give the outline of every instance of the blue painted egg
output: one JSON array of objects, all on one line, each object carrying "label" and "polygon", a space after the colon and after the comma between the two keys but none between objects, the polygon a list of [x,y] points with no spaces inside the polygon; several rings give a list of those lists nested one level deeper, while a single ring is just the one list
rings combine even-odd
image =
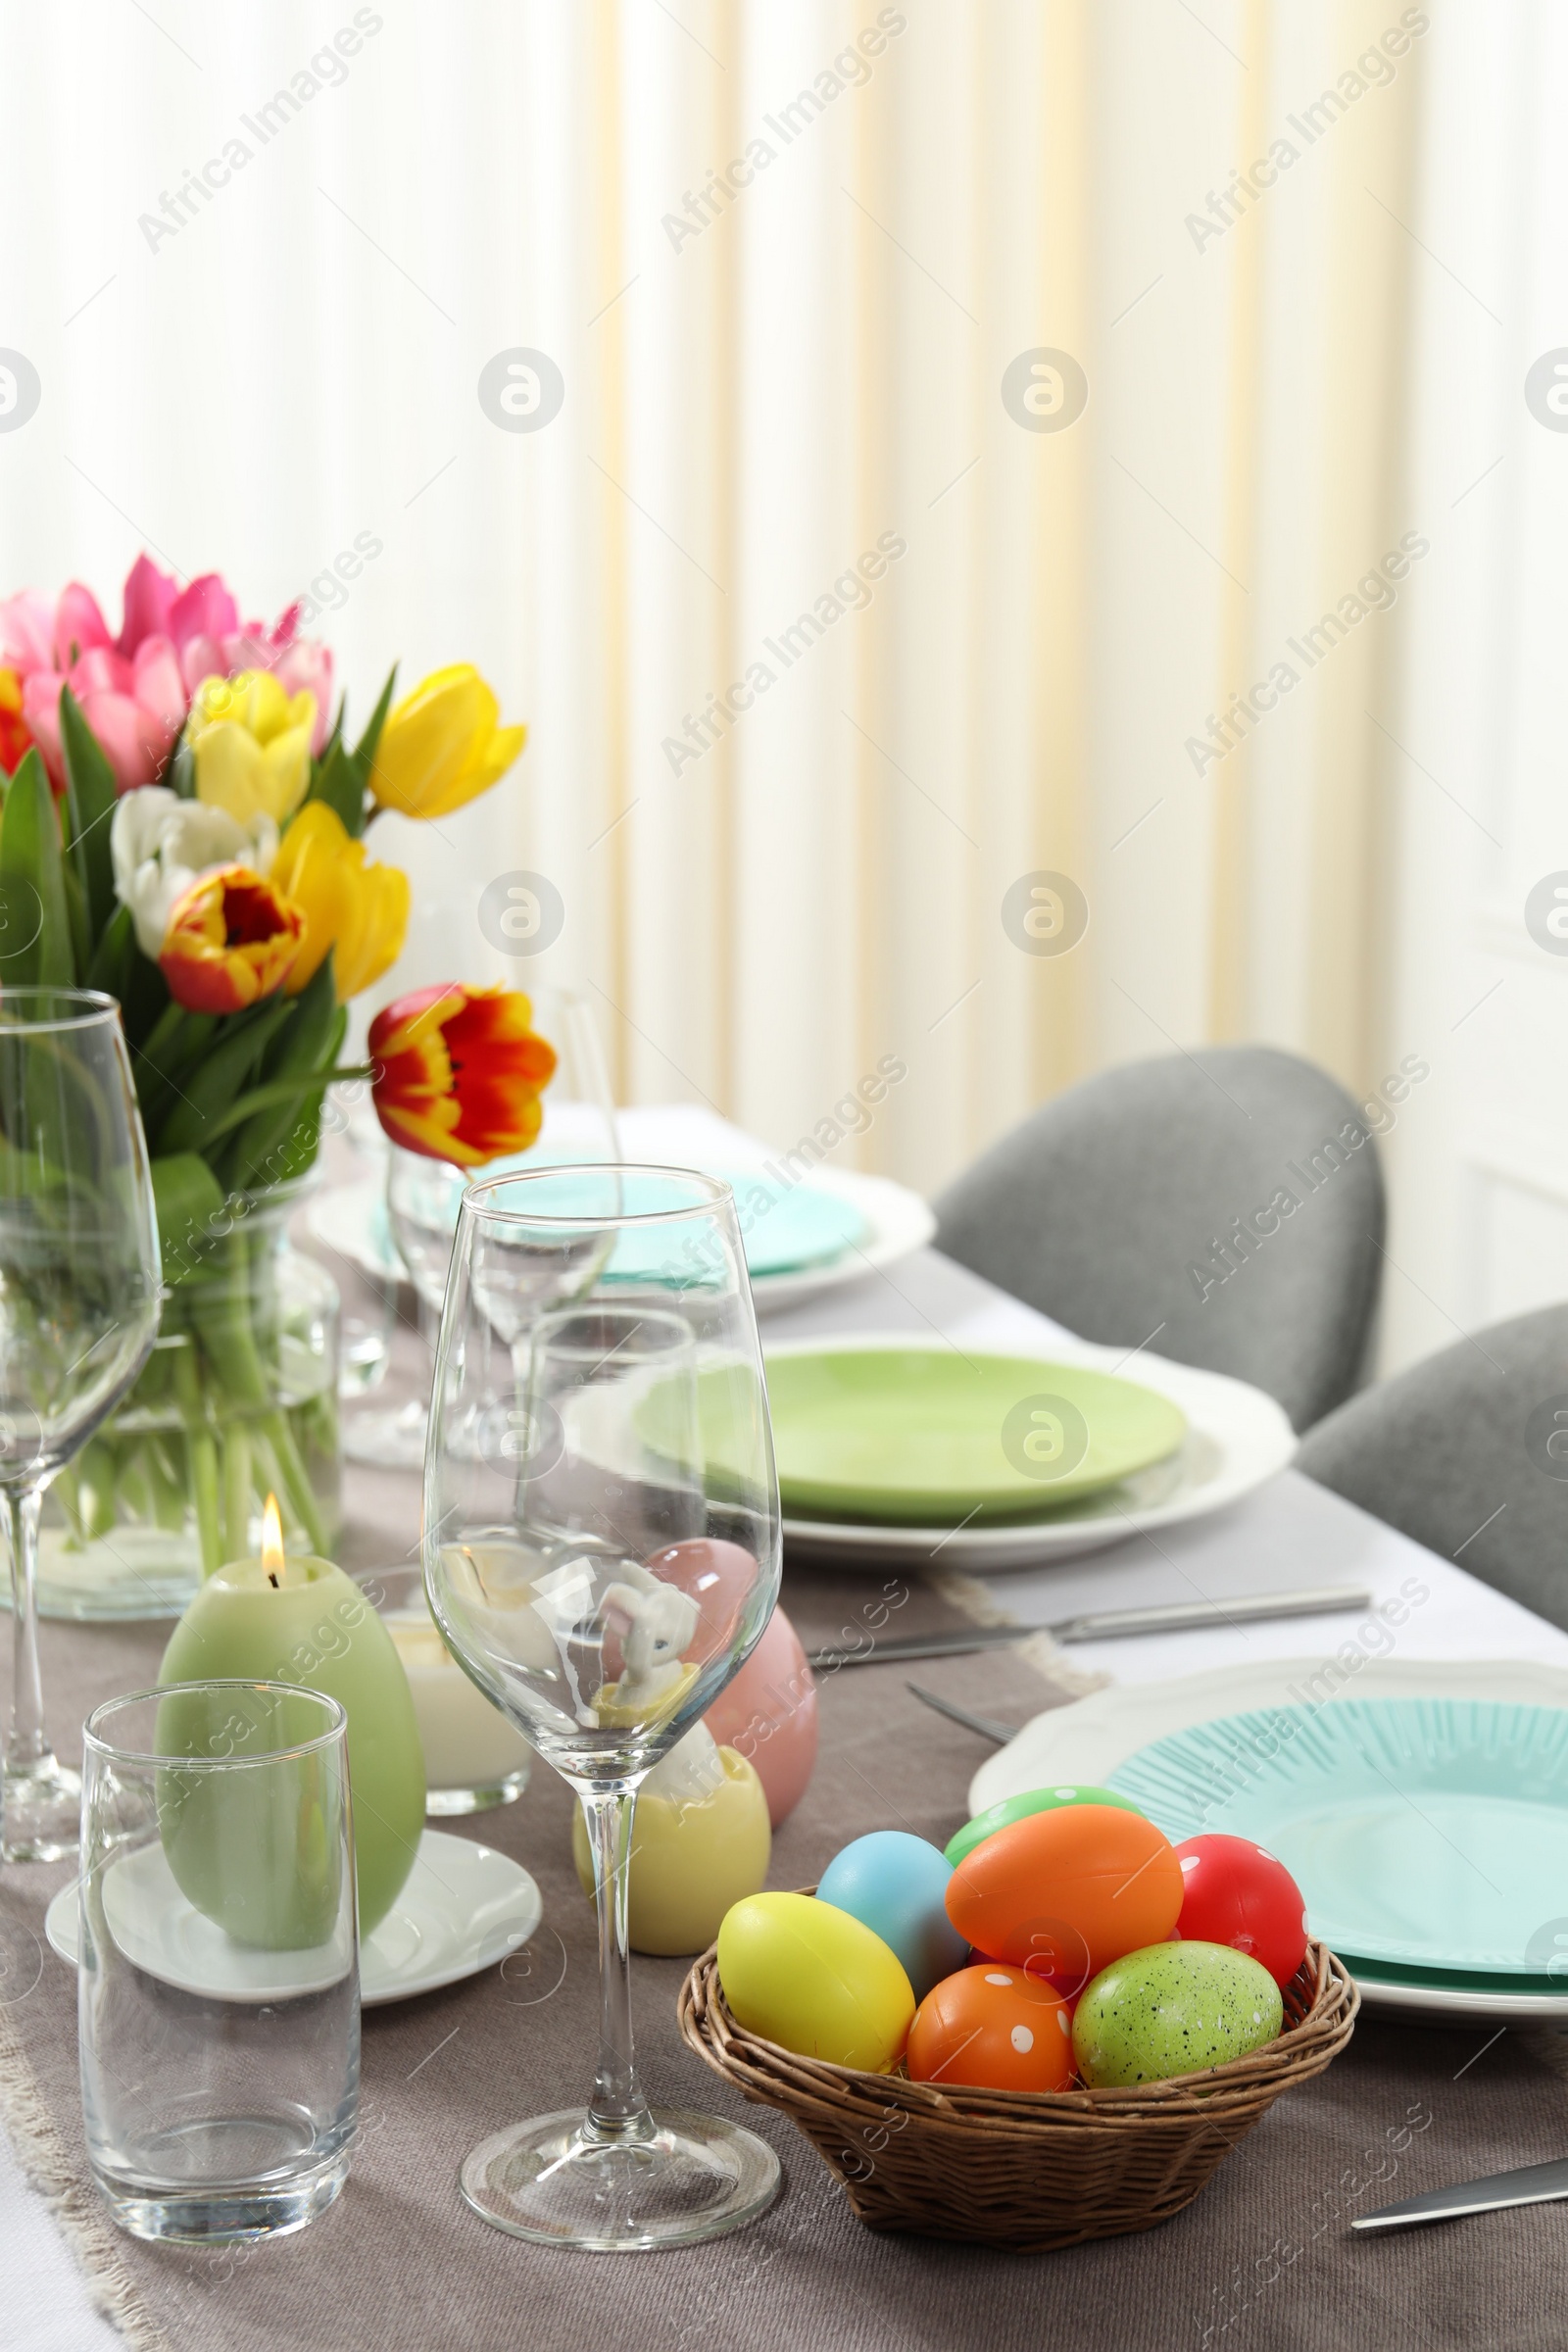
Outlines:
[{"label": "blue painted egg", "polygon": [[918,2002],[940,1981],[963,1967],[969,1948],[946,1916],[945,1894],[953,1870],[940,1849],[907,1832],[879,1831],[860,1838],[842,1849],[820,1878],[815,1898],[858,1918],[892,1949],[904,1967]]}]

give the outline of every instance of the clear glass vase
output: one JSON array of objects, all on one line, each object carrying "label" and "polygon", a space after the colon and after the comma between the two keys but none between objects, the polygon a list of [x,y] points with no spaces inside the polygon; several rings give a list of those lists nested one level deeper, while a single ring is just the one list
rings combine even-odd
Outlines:
[{"label": "clear glass vase", "polygon": [[326,1269],[290,1245],[289,1229],[309,1180],[232,1198],[215,1231],[189,1251],[180,1278],[166,1289],[158,1342],[135,1387],[50,1490],[40,1544],[39,1600],[45,1616],[126,1620],[179,1615],[206,1572],[260,1550],[261,1512],[269,1493],[276,1493],[288,1550],[329,1556],[339,1528],[339,1298]]}]

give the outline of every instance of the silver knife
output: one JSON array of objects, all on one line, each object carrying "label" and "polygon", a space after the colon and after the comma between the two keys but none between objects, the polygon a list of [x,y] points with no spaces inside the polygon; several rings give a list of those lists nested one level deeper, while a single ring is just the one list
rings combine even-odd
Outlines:
[{"label": "silver knife", "polygon": [[925,1704],[950,1720],[991,1740],[998,1746],[1007,1745],[1016,1738],[1021,1727],[1004,1723],[993,1718],[972,1713],[954,1702],[913,1683],[906,1683],[906,1688]]},{"label": "silver knife", "polygon": [[884,1641],[868,1631],[864,1642],[852,1648],[831,1644],[808,1654],[813,1671],[836,1670],[846,1665],[900,1662],[969,1653],[1018,1642],[1043,1632],[1062,1643],[1220,1625],[1249,1623],[1315,1614],[1360,1611],[1370,1606],[1371,1594],[1361,1589],[1328,1587],[1229,1599],[1159,1605],[1080,1615],[1048,1625],[977,1625],[922,1635],[894,1636]]},{"label": "silver knife", "polygon": [[1394,2230],[1475,2213],[1568,2198],[1568,2160],[1554,2160],[1425,2193],[1353,2219],[1350,2227],[1358,2230]]}]

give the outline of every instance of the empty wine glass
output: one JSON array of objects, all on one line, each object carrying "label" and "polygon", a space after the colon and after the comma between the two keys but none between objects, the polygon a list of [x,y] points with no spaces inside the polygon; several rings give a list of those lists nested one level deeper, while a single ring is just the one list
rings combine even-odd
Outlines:
[{"label": "empty wine glass", "polygon": [[0,1493],[10,1551],[14,1616],[14,1701],[6,1744],[0,1850],[6,1860],[56,1859],[76,1850],[80,1777],[57,1760],[45,1732],[37,1642],[36,1573],[39,1513],[44,1490],[130,1388],[154,1345],[160,1312],[160,1253],[149,1168],[118,1004],[100,993],[60,988],[0,988]]},{"label": "empty wine glass", "polygon": [[441,1330],[425,1477],[424,1564],[428,1600],[455,1656],[582,1799],[596,1864],[601,1973],[600,2061],[589,2108],[538,2117],[502,2132],[469,2154],[459,2175],[466,2201],[492,2224],[535,2241],[615,2251],[690,2242],[732,2230],[766,2205],[778,2181],[777,2159],[757,2136],[716,2118],[649,2109],[635,2074],[629,1994],[627,1874],[635,1790],[734,1676],[762,1633],[778,1591],[781,1525],[760,1348],[734,1201],[727,1185],[686,1170],[583,1165],[517,1174],[469,1185],[463,1201]]},{"label": "empty wine glass", "polygon": [[[344,1446],[353,1458],[391,1468],[419,1469],[424,1461],[429,1382],[454,1238],[466,1181],[465,1173],[447,1162],[392,1145],[386,1159],[385,1218],[391,1244],[415,1293],[419,1351],[413,1392],[403,1401],[359,1411],[350,1417]],[[529,990],[534,1027],[555,1049],[558,1066],[541,1102],[543,1120],[539,1136],[527,1152],[491,1163],[496,1170],[549,1163],[615,1160],[618,1149],[611,1092],[591,1006],[580,992],[548,982]]]}]

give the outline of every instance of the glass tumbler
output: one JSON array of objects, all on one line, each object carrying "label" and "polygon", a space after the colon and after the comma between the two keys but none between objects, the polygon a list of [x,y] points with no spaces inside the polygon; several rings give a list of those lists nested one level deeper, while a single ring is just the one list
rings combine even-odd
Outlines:
[{"label": "glass tumbler", "polygon": [[358,1939],[345,1711],[332,1697],[278,1683],[220,1680],[145,1690],[100,1704],[85,1723],[79,1897],[78,2033],[85,2133],[92,2174],[117,2222],[137,2237],[205,2243],[298,2230],[334,2201],[346,2178],[356,2126],[360,2063]]}]

